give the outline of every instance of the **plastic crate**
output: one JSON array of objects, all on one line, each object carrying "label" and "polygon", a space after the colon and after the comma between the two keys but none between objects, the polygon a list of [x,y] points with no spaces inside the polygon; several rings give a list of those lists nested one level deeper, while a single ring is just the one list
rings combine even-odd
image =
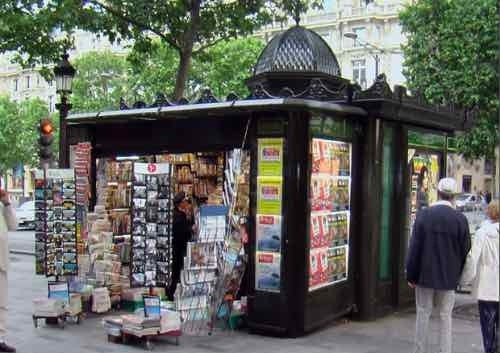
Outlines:
[{"label": "plastic crate", "polygon": [[140,301],[130,301],[122,300],[121,305],[122,310],[129,312],[134,312],[138,309],[144,308],[144,304],[142,300]]}]

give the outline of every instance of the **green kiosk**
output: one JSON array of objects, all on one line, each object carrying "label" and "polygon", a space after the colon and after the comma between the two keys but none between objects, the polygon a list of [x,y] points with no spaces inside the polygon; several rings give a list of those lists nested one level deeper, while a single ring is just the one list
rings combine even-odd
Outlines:
[{"label": "green kiosk", "polygon": [[382,73],[366,91],[342,78],[338,61],[328,45],[317,33],[297,25],[273,38],[261,54],[255,66],[253,76],[246,82],[252,94],[243,100],[233,95],[220,102],[208,91],[191,104],[185,100],[173,103],[161,95],[151,106],[139,101],[130,109],[124,103],[121,110],[70,115],[67,119],[67,140],[63,143],[66,148],[83,141],[92,142],[92,160],[113,155],[175,153],[198,151],[227,151],[241,146],[250,152],[250,199],[249,262],[247,267],[248,325],[253,332],[294,337],[302,335],[344,315],[352,315],[363,320],[377,318],[411,302],[412,294],[407,288],[404,272],[404,259],[408,242],[408,229],[414,205],[412,200],[413,185],[424,185],[431,195],[438,176],[443,173],[445,156],[423,150],[411,142],[415,130],[442,136],[453,135],[455,131],[467,128],[471,121],[449,107],[428,105],[419,97],[409,97],[403,87],[390,89]]}]

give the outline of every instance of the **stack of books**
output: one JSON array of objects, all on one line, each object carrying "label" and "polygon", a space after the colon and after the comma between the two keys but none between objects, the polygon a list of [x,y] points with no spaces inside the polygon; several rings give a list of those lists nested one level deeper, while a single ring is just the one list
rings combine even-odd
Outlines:
[{"label": "stack of books", "polygon": [[124,332],[140,337],[146,335],[152,335],[160,333],[161,327],[160,321],[160,317],[146,317],[142,315],[136,314],[129,315],[123,315],[121,316],[123,324],[122,328]]}]

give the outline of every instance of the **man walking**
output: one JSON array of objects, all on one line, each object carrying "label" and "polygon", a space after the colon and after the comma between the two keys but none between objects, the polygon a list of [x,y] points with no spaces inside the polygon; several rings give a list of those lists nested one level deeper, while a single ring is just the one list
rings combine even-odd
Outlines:
[{"label": "man walking", "polygon": [[452,311],[455,300],[455,289],[459,282],[466,258],[471,246],[468,222],[464,215],[454,209],[452,203],[456,190],[456,181],[451,178],[442,178],[438,184],[438,201],[430,206],[418,212],[413,228],[412,236],[406,265],[408,283],[410,287],[415,288],[417,316],[416,322],[415,353],[428,353],[428,328],[433,306],[437,306],[440,322],[440,332],[439,337],[440,353],[451,353]]},{"label": "man walking", "polygon": [[16,352],[14,348],[7,345],[4,340],[6,335],[7,310],[8,294],[7,290],[8,282],[7,277],[9,253],[8,244],[8,231],[17,229],[17,222],[13,208],[10,203],[10,199],[8,193],[0,189],[0,352]]}]

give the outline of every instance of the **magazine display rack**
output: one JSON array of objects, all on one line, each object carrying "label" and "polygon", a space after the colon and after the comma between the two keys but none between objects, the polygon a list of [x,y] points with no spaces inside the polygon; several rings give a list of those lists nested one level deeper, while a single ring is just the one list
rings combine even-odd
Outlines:
[{"label": "magazine display rack", "polygon": [[214,330],[216,321],[226,318],[220,315],[221,307],[229,292],[229,298],[233,299],[238,291],[245,268],[246,262],[246,257],[242,252],[242,237],[244,230],[235,211],[238,198],[238,187],[242,155],[242,150],[233,150],[226,160],[226,182],[224,186],[224,205],[206,205],[200,207],[196,216],[197,232],[195,241],[188,243],[187,254],[181,276],[181,281],[177,288],[175,295],[176,308],[180,313],[183,326],[183,331],[192,334],[211,334]]}]

